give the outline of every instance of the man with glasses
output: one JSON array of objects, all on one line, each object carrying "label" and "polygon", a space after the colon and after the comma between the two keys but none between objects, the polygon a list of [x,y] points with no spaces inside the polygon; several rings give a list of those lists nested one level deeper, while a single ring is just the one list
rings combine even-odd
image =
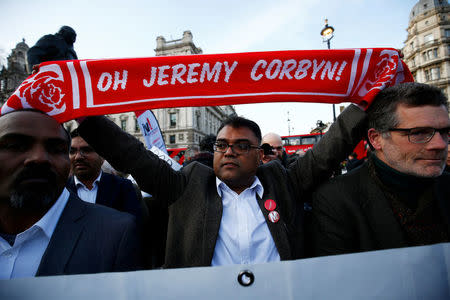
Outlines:
[{"label": "man with glasses", "polygon": [[450,123],[448,111],[448,101],[439,88],[417,83],[407,83],[388,88],[379,93],[368,110],[368,138],[374,153],[364,165],[354,172],[335,178],[317,190],[313,198],[312,238],[315,255],[327,255],[431,244],[449,241],[450,225],[450,175],[444,172],[448,148]]},{"label": "man with glasses", "polygon": [[138,222],[142,224],[145,214],[144,207],[131,181],[112,174],[104,173],[101,169],[104,159],[99,155],[95,151],[83,138],[79,136],[78,132],[76,129],[71,132],[71,146],[69,154],[71,166],[71,175],[67,183],[67,188],[74,193],[81,199],[87,202],[98,204],[110,207],[120,211],[127,212],[135,216]]},{"label": "man with glasses", "polygon": [[165,268],[260,263],[298,258],[304,255],[302,215],[297,215],[297,211],[302,211],[305,195],[330,176],[331,172],[351,151],[362,137],[366,114],[353,104],[337,118],[336,122],[313,150],[288,168],[284,168],[279,162],[261,165],[263,153],[261,147],[261,131],[255,122],[236,116],[224,121],[218,131],[214,151],[213,169],[196,162],[189,164],[180,171],[175,171],[165,162],[149,151],[135,138],[125,133],[116,125],[105,117],[89,117],[83,120],[78,128],[80,135],[117,170],[132,174],[142,190],[150,193],[168,209],[168,228],[165,261]]}]

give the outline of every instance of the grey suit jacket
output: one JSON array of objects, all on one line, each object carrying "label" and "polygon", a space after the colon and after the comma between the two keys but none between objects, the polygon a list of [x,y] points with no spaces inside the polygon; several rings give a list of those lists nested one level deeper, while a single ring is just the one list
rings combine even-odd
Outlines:
[{"label": "grey suit jacket", "polygon": [[[195,162],[183,168],[181,172],[175,172],[165,162],[149,151],[133,137],[123,132],[112,122],[103,117],[88,117],[78,128],[80,134],[99,154],[110,162],[117,169],[133,175],[142,190],[152,194],[168,208],[169,212],[165,267],[209,266],[213,256],[222,216],[222,201],[217,192],[214,171],[210,168]],[[257,200],[266,219],[268,212],[263,206],[265,199],[274,199],[281,217],[278,223],[266,221],[282,260],[297,258],[303,255],[303,240],[302,215],[296,216],[296,211],[302,211],[298,206],[303,207],[303,195],[310,192],[320,183],[329,178],[331,173],[362,138],[365,118],[365,113],[356,107],[351,106],[340,115],[336,123],[314,148],[287,169],[278,162],[272,162],[259,167],[257,174],[264,188],[263,198]]]},{"label": "grey suit jacket", "polygon": [[[381,189],[369,175],[367,162],[359,168],[345,175],[337,177],[319,188],[313,197],[313,212],[311,228],[312,252],[314,256],[330,255],[357,252],[404,247],[408,246],[405,234],[393,213],[387,198]],[[447,226],[448,231],[450,234],[450,191],[449,187],[450,181],[450,173],[445,173],[435,180],[434,187],[434,194],[443,219]]]},{"label": "grey suit jacket", "polygon": [[63,211],[40,263],[36,276],[63,275],[123,271],[131,271],[140,269],[142,265],[142,257],[139,237],[134,217],[107,207],[87,203],[81,200],[76,195],[71,194],[66,206]]}]

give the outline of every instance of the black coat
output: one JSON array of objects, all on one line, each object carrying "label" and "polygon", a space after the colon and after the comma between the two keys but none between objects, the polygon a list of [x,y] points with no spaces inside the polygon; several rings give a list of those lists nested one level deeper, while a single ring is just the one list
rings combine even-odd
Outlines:
[{"label": "black coat", "polygon": [[[314,256],[330,255],[357,252],[404,247],[408,246],[405,234],[400,224],[397,220],[384,193],[369,174],[368,164],[366,162],[358,169],[333,179],[319,188],[313,197],[312,222],[311,226],[312,250]],[[450,234],[450,173],[445,173],[437,178],[434,184],[434,191],[441,214]]]},{"label": "black coat", "polygon": [[[82,122],[78,129],[81,136],[103,157],[116,169],[132,174],[142,190],[152,194],[167,207],[169,212],[165,267],[209,266],[212,260],[222,215],[222,200],[217,193],[214,170],[194,161],[179,172],[172,170],[168,164],[149,151],[135,138],[125,133],[111,121],[103,117],[89,117]],[[275,199],[281,219],[278,223],[266,222],[282,260],[297,258],[303,256],[303,237],[302,216],[297,216],[298,207],[303,207],[303,195],[313,190],[322,182],[329,178],[332,171],[352,150],[362,137],[366,114],[355,106],[351,106],[340,115],[336,123],[314,148],[287,169],[276,161],[261,165],[256,172],[264,188],[263,198],[258,200],[262,212],[267,220],[268,211],[263,206],[265,199]]]}]

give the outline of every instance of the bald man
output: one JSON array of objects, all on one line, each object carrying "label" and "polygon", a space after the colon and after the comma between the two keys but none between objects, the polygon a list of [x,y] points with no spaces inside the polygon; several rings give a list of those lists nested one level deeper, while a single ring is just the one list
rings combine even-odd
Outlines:
[{"label": "bald man", "polygon": [[268,144],[273,148],[272,150],[272,154],[266,154],[265,152],[262,159],[263,163],[267,163],[273,160],[274,160],[278,159],[284,165],[285,158],[286,154],[284,153],[281,136],[275,133],[268,133],[262,137],[262,144]]}]

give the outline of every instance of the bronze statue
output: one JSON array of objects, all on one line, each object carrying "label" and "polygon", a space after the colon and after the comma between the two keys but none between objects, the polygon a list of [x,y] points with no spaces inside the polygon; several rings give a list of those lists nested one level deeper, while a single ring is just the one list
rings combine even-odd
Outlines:
[{"label": "bronze statue", "polygon": [[78,59],[78,58],[73,46],[76,40],[76,33],[74,29],[68,26],[62,26],[59,31],[55,34],[49,34],[44,36],[39,39],[35,45],[28,50],[27,55],[28,64],[30,68],[41,63],[46,61],[65,60],[69,60]]}]

